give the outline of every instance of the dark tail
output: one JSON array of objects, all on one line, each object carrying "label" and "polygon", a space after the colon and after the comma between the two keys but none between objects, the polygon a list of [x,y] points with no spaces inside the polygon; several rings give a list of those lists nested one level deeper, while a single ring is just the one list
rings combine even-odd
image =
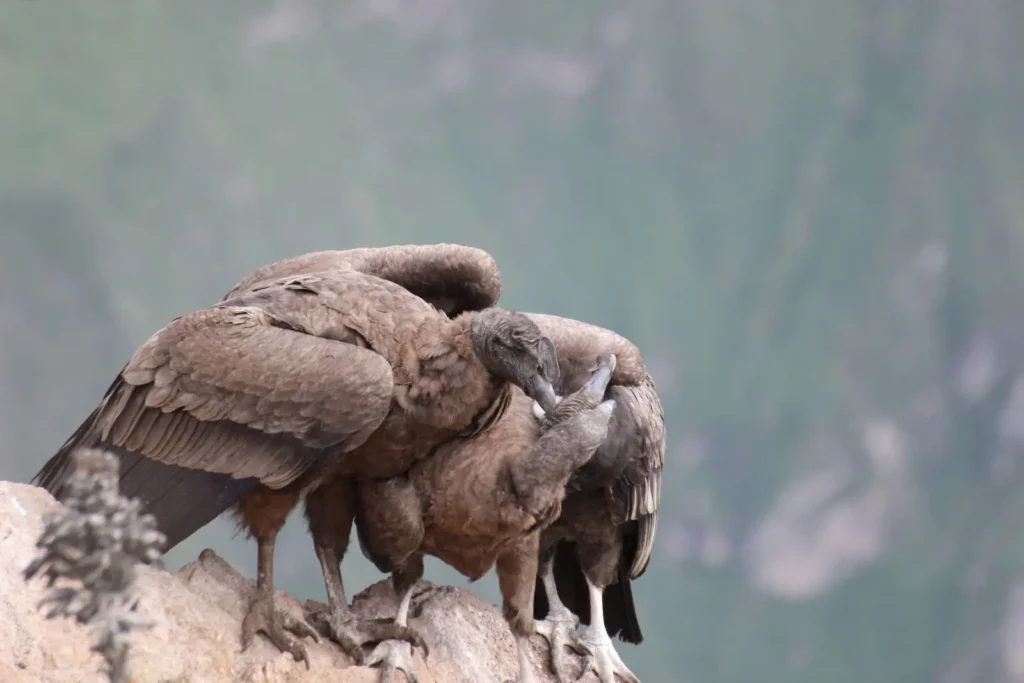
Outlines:
[{"label": "dark tail", "polygon": [[145,511],[154,516],[158,527],[167,537],[164,552],[168,551],[239,502],[243,495],[259,484],[259,479],[237,479],[225,474],[219,474],[162,463],[118,448],[111,448],[120,458],[119,492],[125,497],[139,499]]},{"label": "dark tail", "polygon": [[100,448],[113,453],[119,460],[119,492],[127,498],[138,498],[141,502],[144,510],[156,518],[157,526],[167,537],[165,553],[239,501],[241,497],[259,483],[257,479],[237,480],[228,475],[218,474],[161,463],[102,441],[93,427],[102,403],[79,427],[33,478],[32,483],[39,485],[57,498],[62,498],[64,485],[71,473],[73,452],[79,448],[88,447]]},{"label": "dark tail", "polygon": [[79,448],[95,447],[99,440],[92,434],[92,427],[101,408],[97,408],[75,431],[53,456],[47,461],[30,482],[43,488],[56,498],[60,499],[64,483],[69,475],[72,462],[71,453]]},{"label": "dark tail", "polygon": [[[603,606],[605,625],[610,636],[632,644],[642,644],[643,637],[635,609],[627,565],[619,568],[617,582],[605,588],[603,595]],[[554,570],[556,585],[561,600],[571,612],[579,617],[582,624],[590,625],[590,608],[589,593],[585,576],[577,558],[575,544],[561,541],[556,548]],[[549,605],[539,576],[535,586],[534,613],[535,619],[543,619],[548,615]]]},{"label": "dark tail", "polygon": [[632,592],[632,581],[630,571],[640,546],[639,523],[634,521],[624,526],[622,530],[622,547],[618,572],[618,581],[604,591],[604,605],[606,625],[610,634],[616,635],[625,642],[639,645],[644,641],[637,615]]},{"label": "dark tail", "polygon": [[616,637],[625,642],[638,645],[644,642],[634,603],[631,587],[632,583],[625,570],[620,570],[618,581],[605,589],[603,596],[605,621],[607,630],[612,637]]},{"label": "dark tail", "polygon": [[123,367],[105,393],[102,401],[44,465],[30,482],[43,488],[56,498],[61,499],[64,484],[71,472],[72,461],[71,454],[79,448],[100,447],[99,433],[95,428],[97,419],[107,402],[122,382]]}]

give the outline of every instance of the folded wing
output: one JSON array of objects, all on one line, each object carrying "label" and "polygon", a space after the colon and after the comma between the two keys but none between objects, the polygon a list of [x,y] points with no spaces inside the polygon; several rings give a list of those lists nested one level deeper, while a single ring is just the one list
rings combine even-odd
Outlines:
[{"label": "folded wing", "polygon": [[100,405],[36,477],[41,485],[52,491],[64,474],[71,450],[80,445],[109,446],[166,464],[239,478],[254,478],[274,489],[288,485],[309,468],[325,449],[349,450],[359,445],[379,426],[389,409],[393,386],[391,367],[383,357],[354,343],[311,335],[288,325],[257,306],[220,306],[181,316],[154,335],[138,349],[109,389]]},{"label": "folded wing", "polygon": [[481,310],[495,304],[500,296],[502,285],[499,268],[491,255],[482,249],[453,244],[409,245],[314,252],[287,259],[259,268],[236,285],[222,300],[228,300],[250,289],[259,282],[308,273],[332,270],[352,270],[396,283],[451,316],[470,310]]},{"label": "folded wing", "polygon": [[635,524],[635,543],[626,543],[624,562],[630,578],[641,577],[649,563],[657,527],[665,449],[665,431],[663,410],[652,379],[646,371],[640,352],[634,344],[624,337],[607,329],[572,319],[552,315],[529,313],[530,317],[555,344],[561,371],[558,393],[563,396],[574,392],[587,380],[599,356],[614,353],[618,359],[607,394],[617,402],[608,438],[592,459],[591,464],[580,475],[589,479],[611,480],[616,507],[624,517],[621,522]]}]

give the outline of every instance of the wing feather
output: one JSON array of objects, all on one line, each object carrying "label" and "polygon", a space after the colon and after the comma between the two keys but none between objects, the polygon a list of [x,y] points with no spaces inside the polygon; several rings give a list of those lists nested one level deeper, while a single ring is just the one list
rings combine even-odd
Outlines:
[{"label": "wing feather", "polygon": [[[248,291],[219,304],[216,308],[249,309],[261,312],[270,326],[371,349],[382,356],[394,366],[400,363],[400,341],[415,336],[425,321],[438,318],[441,314],[428,303],[397,284],[374,276],[347,270],[332,270],[284,277],[256,284]],[[264,392],[248,398],[271,401],[280,400],[279,394]],[[234,376],[244,377],[248,374],[243,364],[235,363],[232,369]],[[290,354],[301,353],[302,349],[289,349]]]},{"label": "wing feather", "polygon": [[336,270],[351,270],[395,283],[452,317],[467,310],[481,310],[495,304],[499,298],[502,286],[500,271],[493,257],[487,252],[477,248],[453,244],[433,244],[429,245],[410,245],[313,252],[282,260],[257,269],[233,287],[221,301],[226,301],[250,290],[259,283],[316,272]]},{"label": "wing feather", "polygon": [[626,558],[629,578],[637,578],[645,572],[652,553],[657,530],[666,441],[663,410],[653,381],[648,374],[638,386],[619,388],[613,392],[617,405],[613,432],[602,448],[613,449],[614,455],[610,461],[624,467],[613,487],[613,496],[627,523],[634,522],[638,538],[636,548],[631,557]]},{"label": "wing feather", "polygon": [[[254,478],[275,489],[295,481],[326,447],[346,450],[358,446],[381,424],[390,407],[394,380],[389,362],[367,348],[274,325],[271,317],[261,308],[221,306],[182,316],[152,336],[134,354],[91,417],[60,450],[54,459],[66,458],[72,449],[87,442],[123,448],[161,463],[243,478]],[[59,486],[58,475],[67,469],[60,463],[48,463],[36,478]]]},{"label": "wing feather", "polygon": [[609,437],[592,459],[592,467],[598,467],[605,472],[582,471],[581,476],[601,479],[603,474],[614,475],[613,504],[623,515],[622,522],[635,528],[638,537],[635,553],[625,558],[630,578],[637,578],[645,572],[651,556],[657,531],[661,492],[661,480],[665,454],[665,430],[663,409],[652,378],[646,371],[640,352],[635,345],[623,336],[598,326],[559,316],[529,313],[528,315],[554,343],[558,354],[561,376],[557,392],[564,396],[576,391],[587,381],[600,355],[615,353],[617,361],[609,389],[617,404]]}]

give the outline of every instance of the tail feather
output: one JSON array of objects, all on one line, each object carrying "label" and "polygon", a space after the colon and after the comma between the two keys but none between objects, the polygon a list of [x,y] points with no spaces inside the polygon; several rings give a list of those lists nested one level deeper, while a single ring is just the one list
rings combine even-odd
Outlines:
[{"label": "tail feather", "polygon": [[604,612],[606,627],[610,635],[628,643],[639,645],[643,642],[643,637],[636,612],[631,586],[631,581],[626,571],[620,571],[617,583],[607,586],[603,593]]},{"label": "tail feather", "polygon": [[59,499],[63,496],[64,485],[71,473],[72,453],[79,448],[96,447],[112,452],[119,460],[119,492],[127,498],[138,498],[141,502],[144,510],[156,518],[157,526],[167,537],[165,552],[173,547],[238,502],[241,497],[260,482],[256,479],[234,479],[229,475],[217,474],[165,464],[103,442],[94,428],[102,403],[75,431],[56,453],[43,466],[31,481]]},{"label": "tail feather", "polygon": [[95,447],[99,440],[93,433],[92,427],[101,408],[97,408],[75,431],[60,448],[43,466],[30,483],[40,486],[59,499],[61,496],[63,485],[69,475],[72,462],[71,453],[79,448]]},{"label": "tail feather", "polygon": [[[624,525],[622,536],[622,548],[618,573],[618,581],[604,591],[605,620],[610,634],[618,634],[619,638],[625,642],[639,645],[644,640],[636,612],[632,591],[633,570],[640,552],[647,540],[643,534],[651,529],[644,519]],[[657,515],[653,515],[654,525],[657,521]],[[644,559],[644,570],[648,560]]]},{"label": "tail feather", "polygon": [[533,611],[534,620],[542,620],[546,618],[549,612],[550,607],[542,581],[539,573],[535,580],[535,585]]},{"label": "tail feather", "polygon": [[71,453],[80,448],[100,447],[100,430],[96,427],[99,416],[108,401],[122,382],[122,377],[119,373],[105,392],[102,401],[76,429],[58,450],[43,466],[30,482],[43,488],[56,498],[61,498],[63,486],[70,473],[72,462]]},{"label": "tail feather", "polygon": [[158,527],[167,537],[165,553],[237,503],[243,495],[260,483],[257,479],[235,479],[228,475],[180,467],[163,463],[118,449],[113,449],[121,458],[120,493],[125,497],[139,499],[145,511],[154,516]]}]

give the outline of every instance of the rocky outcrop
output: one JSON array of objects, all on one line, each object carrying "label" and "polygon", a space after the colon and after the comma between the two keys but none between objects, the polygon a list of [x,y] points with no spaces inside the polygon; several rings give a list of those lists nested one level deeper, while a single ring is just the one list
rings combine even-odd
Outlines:
[{"label": "rocky outcrop", "polygon": [[[302,683],[306,682],[377,683],[377,670],[353,665],[349,657],[325,638],[320,644],[309,643],[310,670],[259,637],[245,654],[239,650],[240,623],[254,585],[211,550],[204,550],[198,559],[172,574],[152,567],[139,566],[140,615],[155,623],[151,630],[133,633],[130,656],[132,683]],[[106,683],[102,657],[90,651],[90,634],[80,625],[64,619],[47,620],[37,606],[45,591],[41,581],[24,582],[21,572],[37,554],[35,544],[43,527],[42,516],[60,504],[39,487],[0,481],[0,681],[23,683]],[[432,586],[414,599],[410,623],[421,631],[430,649],[426,659],[418,649],[414,656],[420,683],[496,683],[516,678],[517,660],[514,642],[498,610],[467,591],[451,587]],[[373,617],[392,617],[398,604],[388,581],[380,581],[356,596],[353,602],[356,612]],[[547,646],[538,636],[532,655],[535,672],[546,672]],[[299,601],[281,592],[278,599],[297,613],[302,609]],[[553,677],[540,675],[539,683],[553,683]],[[395,673],[396,683],[402,680],[402,673]]]}]

